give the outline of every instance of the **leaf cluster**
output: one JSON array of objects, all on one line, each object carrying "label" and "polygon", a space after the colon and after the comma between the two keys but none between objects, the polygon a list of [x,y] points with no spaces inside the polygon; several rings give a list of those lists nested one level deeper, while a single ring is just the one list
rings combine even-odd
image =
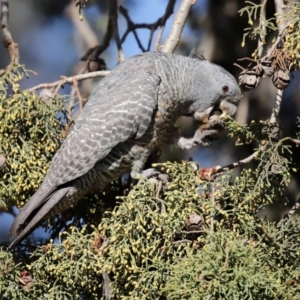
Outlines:
[{"label": "leaf cluster", "polygon": [[[200,179],[192,166],[193,162],[159,164],[158,167],[169,176],[169,184],[163,188],[162,182],[141,180],[126,196],[119,198],[120,202],[113,210],[108,210],[97,226],[84,226],[80,231],[75,227],[60,235],[60,241],[37,248],[26,263],[15,264],[10,254],[2,250],[1,259],[0,293],[3,299],[24,299],[35,298],[56,299],[105,299],[102,290],[108,286],[112,289],[112,299],[299,299],[299,272],[300,254],[298,248],[300,237],[300,224],[297,218],[286,219],[280,226],[257,217],[257,213],[264,205],[280,201],[284,198],[284,191],[289,179],[290,166],[282,164],[282,174],[271,174],[266,167],[267,163],[272,157],[280,157],[279,145],[277,145],[277,156],[273,154],[276,148],[258,155],[259,166],[253,171],[245,169],[236,179],[228,172],[209,181]],[[34,279],[27,290],[19,281],[21,271],[30,271]],[[202,221],[191,228],[187,221],[191,215],[198,215]],[[274,182],[268,188],[267,181],[273,177]],[[101,201],[110,201],[109,197],[102,195]],[[111,283],[103,280],[106,276],[111,279]]]},{"label": "leaf cluster", "polygon": [[20,91],[18,82],[29,73],[21,65],[14,65],[12,69],[6,71],[0,78],[1,82],[0,95],[0,137],[1,153],[6,159],[6,166],[0,170],[0,201],[8,206],[16,205],[20,207],[24,205],[26,199],[36,191],[45,175],[54,154],[60,145],[65,135],[64,123],[66,123],[64,98],[56,96],[46,101],[40,97],[33,91]]}]

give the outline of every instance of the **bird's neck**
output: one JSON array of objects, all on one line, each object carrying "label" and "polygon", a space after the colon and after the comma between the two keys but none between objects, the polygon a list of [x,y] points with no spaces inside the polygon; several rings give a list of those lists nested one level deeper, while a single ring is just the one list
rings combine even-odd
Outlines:
[{"label": "bird's neck", "polygon": [[161,81],[159,89],[159,98],[167,109],[169,114],[174,115],[175,120],[182,115],[188,115],[190,107],[195,101],[195,95],[193,95],[192,83],[190,78],[188,62],[185,58],[180,56],[176,58],[176,63],[167,59],[161,60],[156,61],[156,65],[157,71],[160,77]]}]

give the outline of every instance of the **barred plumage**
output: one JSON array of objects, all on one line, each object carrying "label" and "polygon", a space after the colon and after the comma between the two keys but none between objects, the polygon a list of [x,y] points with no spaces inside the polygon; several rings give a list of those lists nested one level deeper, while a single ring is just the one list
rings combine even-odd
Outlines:
[{"label": "barred plumage", "polygon": [[[42,184],[38,190],[26,204],[15,219],[11,229],[12,247],[29,234],[42,219],[52,216],[75,205],[85,195],[104,188],[109,182],[130,171],[134,174],[141,172],[143,166],[151,152],[162,149],[165,145],[172,142],[172,128],[177,118],[182,115],[189,115],[193,116],[201,121],[212,108],[221,104],[229,107],[228,111],[232,114],[241,97],[240,90],[234,78],[226,71],[220,67],[200,58],[153,52],[147,52],[133,57],[120,64],[106,77],[101,81],[85,106],[82,114],[63,144],[54,157],[49,170]],[[221,90],[224,85],[229,86],[229,92],[225,93]]]}]

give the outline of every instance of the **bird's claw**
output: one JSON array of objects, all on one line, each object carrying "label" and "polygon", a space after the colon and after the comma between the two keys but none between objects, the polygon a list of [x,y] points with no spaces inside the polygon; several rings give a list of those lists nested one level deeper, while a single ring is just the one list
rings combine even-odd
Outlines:
[{"label": "bird's claw", "polygon": [[168,175],[166,174],[161,173],[161,172],[154,168],[151,168],[144,170],[140,173],[135,175],[137,176],[133,177],[136,179],[140,179],[142,178],[151,181],[157,181],[157,180],[161,181],[164,185],[168,183]]},{"label": "bird's claw", "polygon": [[204,130],[199,128],[195,133],[193,137],[194,138],[187,138],[181,137],[178,142],[178,146],[183,149],[191,149],[197,146],[198,145],[200,145],[204,147],[208,147],[211,146],[211,143],[207,138],[215,136],[219,133],[219,131],[214,129],[208,130]]},{"label": "bird's claw", "polygon": [[215,115],[210,118],[208,123],[202,124],[196,131],[193,137],[194,138],[187,138],[181,137],[178,141],[178,146],[183,149],[191,149],[199,145],[204,146],[202,147],[207,147],[211,146],[211,142],[212,140],[217,138],[220,132],[222,132],[225,127],[225,121],[223,120],[218,116]]}]

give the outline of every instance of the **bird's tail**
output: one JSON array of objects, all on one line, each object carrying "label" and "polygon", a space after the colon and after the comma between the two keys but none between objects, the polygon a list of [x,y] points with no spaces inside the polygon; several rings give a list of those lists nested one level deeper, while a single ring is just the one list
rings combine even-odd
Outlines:
[{"label": "bird's tail", "polygon": [[14,247],[33,231],[36,227],[50,211],[58,202],[58,201],[64,197],[70,188],[71,187],[63,187],[46,193],[42,193],[39,189],[25,205],[19,213],[15,219],[11,227],[10,232],[10,237],[11,243],[8,248],[11,249]]}]

